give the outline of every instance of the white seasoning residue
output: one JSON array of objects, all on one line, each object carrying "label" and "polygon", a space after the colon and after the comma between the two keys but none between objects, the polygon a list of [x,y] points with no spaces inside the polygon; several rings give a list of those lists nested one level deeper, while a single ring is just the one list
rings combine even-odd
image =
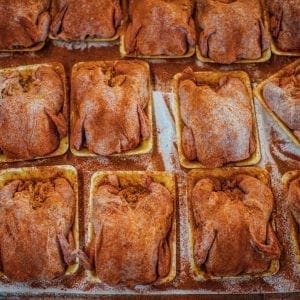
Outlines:
[{"label": "white seasoning residue", "polygon": [[[176,131],[174,121],[170,112],[169,111],[164,99],[162,92],[153,92],[154,111],[158,133],[158,145],[159,151],[162,155],[165,167],[165,170],[170,171],[175,171],[178,167],[179,163],[174,162],[174,158],[177,151],[174,145],[176,138]],[[168,94],[169,97],[173,97],[172,94]]]},{"label": "white seasoning residue", "polygon": [[97,48],[107,47],[111,47],[119,44],[119,42],[118,40],[111,42],[104,42],[106,41],[100,42],[86,42],[82,41],[78,42],[67,42],[60,40],[54,40],[52,41],[55,46],[56,46],[65,48],[69,50],[83,50],[88,49],[92,47]]}]

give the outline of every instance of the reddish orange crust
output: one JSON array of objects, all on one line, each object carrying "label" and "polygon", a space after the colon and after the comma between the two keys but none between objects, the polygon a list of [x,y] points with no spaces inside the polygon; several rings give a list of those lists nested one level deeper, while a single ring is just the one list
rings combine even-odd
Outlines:
[{"label": "reddish orange crust", "polygon": [[0,50],[16,50],[32,48],[40,43],[45,41],[47,37],[50,23],[50,0],[9,0],[11,1],[1,0],[0,3]]}]

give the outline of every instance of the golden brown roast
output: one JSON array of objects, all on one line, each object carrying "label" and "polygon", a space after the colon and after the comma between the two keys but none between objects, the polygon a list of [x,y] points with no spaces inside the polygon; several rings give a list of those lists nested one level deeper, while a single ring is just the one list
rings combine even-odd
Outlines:
[{"label": "golden brown roast", "polygon": [[51,33],[53,37],[68,41],[82,41],[86,39],[109,39],[115,36],[120,25],[122,19],[121,0],[88,0],[90,1],[82,0],[54,0],[52,6],[51,12],[52,16]]},{"label": "golden brown roast", "polygon": [[41,65],[33,71],[29,77],[25,78],[17,69],[13,72],[3,73],[0,76],[0,149],[3,154],[10,158],[23,159],[29,159],[44,156],[50,154],[56,150],[59,146],[61,138],[67,136],[67,122],[63,111],[65,99],[64,86],[63,80],[55,69],[49,65]]},{"label": "golden brown roast", "polygon": [[243,59],[252,60],[256,60],[261,58],[263,53],[269,46],[269,40],[267,34],[267,30],[264,25],[263,14],[261,7],[260,0],[197,0],[197,25],[200,30],[198,42],[200,52],[203,57],[209,58],[216,62],[229,64]]},{"label": "golden brown roast", "polygon": [[125,49],[128,54],[134,54],[146,56],[164,55],[169,56],[180,56],[186,54],[191,46],[195,45],[195,33],[194,22],[192,18],[193,6],[193,1],[189,0],[147,0],[143,1],[137,0],[129,0],[129,24],[125,33]]},{"label": "golden brown roast", "polygon": [[[75,214],[75,195],[72,187],[66,178],[58,177],[54,179],[41,181],[32,180],[14,180],[6,184],[0,191],[0,220],[0,269],[10,280],[17,281],[39,280],[46,279],[50,280],[64,275],[67,265],[72,263],[75,259],[76,253],[71,250],[74,246],[74,241],[72,230]],[[68,244],[67,239],[72,244]]]},{"label": "golden brown roast", "polygon": [[49,12],[50,6],[50,0],[0,0],[0,50],[7,50],[27,48],[33,47],[40,42],[44,42],[48,35],[50,20],[50,16]]},{"label": "golden brown roast", "polygon": [[143,186],[139,185],[129,185],[125,187],[120,187],[117,175],[109,175],[104,183],[100,184],[92,196],[92,207],[91,222],[93,226],[93,237],[87,251],[97,276],[104,282],[112,285],[123,284],[148,284],[165,277],[169,274],[171,262],[171,252],[169,242],[169,236],[172,224],[173,210],[173,203],[174,199],[168,189],[163,185],[145,177],[145,182]]},{"label": "golden brown roast", "polygon": [[206,273],[216,276],[236,276],[242,274],[257,274],[268,270],[270,266],[271,260],[279,259],[281,251],[278,241],[270,223],[270,219],[273,207],[273,196],[271,190],[263,183],[254,177],[240,174],[227,179],[219,179],[214,177],[199,179],[193,188],[191,195],[191,204],[195,226],[194,233],[194,256],[196,263],[199,267],[204,268]]}]

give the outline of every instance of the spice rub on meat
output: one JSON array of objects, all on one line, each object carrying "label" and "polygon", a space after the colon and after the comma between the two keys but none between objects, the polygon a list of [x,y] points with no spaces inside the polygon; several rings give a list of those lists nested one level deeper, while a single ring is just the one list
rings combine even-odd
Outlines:
[{"label": "spice rub on meat", "polygon": [[130,54],[149,56],[181,56],[188,53],[190,46],[195,46],[195,33],[194,22],[192,18],[193,8],[193,1],[189,0],[147,0],[143,1],[137,0],[130,0],[129,5],[129,24],[126,30],[124,38],[125,44],[125,51]]},{"label": "spice rub on meat", "polygon": [[300,65],[298,64],[282,76],[277,77],[273,79],[269,82],[264,85],[263,90],[263,97],[266,103],[269,107],[287,126],[298,138],[300,141]]},{"label": "spice rub on meat", "polygon": [[26,76],[17,69],[14,71],[0,74],[0,151],[9,158],[16,159],[30,159],[45,156],[54,152],[59,147],[61,139],[67,135],[68,126],[64,109],[65,101],[65,92],[63,79],[56,69],[49,65],[40,65],[35,70],[28,69],[30,75]]},{"label": "spice rub on meat", "polygon": [[74,247],[74,240],[72,229],[75,217],[75,194],[71,185],[65,178],[61,177],[41,181],[37,180],[14,180],[6,184],[0,191],[0,269],[10,280],[17,281],[42,280],[50,280],[62,276],[65,272],[68,265],[73,263],[77,253],[71,249]]},{"label": "spice rub on meat", "polygon": [[0,0],[0,50],[10,50],[31,48],[40,42],[44,42],[48,35],[50,20],[50,0]]},{"label": "spice rub on meat", "polygon": [[183,76],[179,83],[180,116],[183,122],[183,126],[181,134],[181,143],[184,156],[191,161],[197,160],[203,165],[207,167],[219,167],[227,163],[241,161],[249,158],[256,148],[256,144],[253,131],[253,122],[251,100],[245,85],[239,78],[229,76],[222,76],[216,86],[211,85],[208,83],[198,83],[192,70],[188,69],[184,71]]},{"label": "spice rub on meat", "polygon": [[[291,181],[290,185],[289,186],[287,198],[287,203],[290,210],[294,218],[298,225],[299,227],[300,225],[300,177],[298,177]],[[300,230],[297,231],[300,233]]]},{"label": "spice rub on meat", "polygon": [[92,207],[90,221],[93,227],[93,237],[87,249],[87,252],[97,276],[104,282],[111,285],[124,284],[134,285],[137,284],[150,284],[161,278],[165,278],[169,274],[171,265],[171,252],[169,242],[169,236],[172,226],[173,210],[174,200],[169,190],[162,184],[145,177],[145,181],[144,185],[139,185],[129,184],[125,186],[120,186],[118,177],[115,175],[110,175],[106,178],[106,182],[101,183],[95,190],[92,196]]},{"label": "spice rub on meat", "polygon": [[76,111],[75,119],[72,131],[72,144],[77,151],[85,147],[91,152],[100,155],[108,155],[119,153],[137,148],[142,142],[150,137],[151,131],[150,121],[146,113],[147,106],[151,98],[151,94],[149,69],[146,63],[139,61],[117,61],[115,62],[98,62],[82,64],[73,70],[72,83],[73,106]]},{"label": "spice rub on meat", "polygon": [[281,51],[294,52],[300,52],[300,26],[299,22],[300,18],[300,0],[266,0],[269,12],[270,20],[270,28],[273,39],[276,45]]},{"label": "spice rub on meat", "polygon": [[88,39],[109,39],[114,37],[117,33],[118,29],[121,25],[122,17],[121,0],[88,0],[90,1],[82,0],[54,0],[52,4],[52,8],[51,12],[52,16],[51,32],[52,36],[67,41],[82,41]]},{"label": "spice rub on meat", "polygon": [[271,260],[275,260],[279,259],[281,251],[278,241],[270,223],[270,219],[273,207],[273,196],[269,187],[253,176],[239,174],[227,179],[221,179],[214,177],[205,178],[198,180],[192,190],[190,199],[194,224],[194,258],[197,266],[205,270],[208,275],[217,276],[235,276],[243,274],[259,274],[268,270],[270,266]]},{"label": "spice rub on meat", "polygon": [[269,39],[267,34],[267,30],[264,25],[263,16],[260,0],[197,0],[197,25],[200,31],[198,42],[200,52],[203,57],[212,59],[214,62],[228,64],[244,59],[249,60],[257,60],[261,58],[264,50],[269,49]]}]

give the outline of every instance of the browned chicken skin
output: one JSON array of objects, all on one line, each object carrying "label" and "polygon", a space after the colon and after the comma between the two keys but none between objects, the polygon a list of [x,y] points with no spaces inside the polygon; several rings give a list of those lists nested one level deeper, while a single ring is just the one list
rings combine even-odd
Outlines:
[{"label": "browned chicken skin", "polygon": [[270,218],[273,206],[273,196],[271,190],[259,180],[251,176],[245,175],[238,175],[228,180],[220,180],[216,178],[207,178],[199,180],[194,187],[192,192],[191,201],[195,225],[194,237],[195,241],[194,246],[194,257],[198,266],[204,268],[208,274],[216,276],[236,276],[243,273],[254,274],[261,273],[269,269],[271,260],[279,258],[281,252],[279,244],[274,232],[270,224]]},{"label": "browned chicken skin", "polygon": [[52,15],[51,34],[54,36],[67,41],[84,40],[87,38],[98,38],[100,39],[111,38],[116,34],[117,30],[121,23],[122,15],[120,1],[118,0],[54,0],[52,7]]},{"label": "browned chicken skin", "polygon": [[11,158],[28,159],[47,155],[55,151],[59,146],[61,137],[67,136],[67,124],[66,119],[62,112],[64,103],[64,90],[62,80],[57,72],[51,66],[39,66],[29,79],[25,83],[21,75],[18,71],[6,76],[0,76],[0,150],[7,156]]},{"label": "browned chicken skin", "polygon": [[[72,233],[75,211],[75,196],[72,188],[68,181],[61,177],[41,182],[35,181],[28,181],[14,180],[4,186],[0,191],[0,270],[10,279],[16,281],[41,280],[42,279],[48,280],[56,278],[63,275],[66,269],[67,265],[73,262],[75,258],[75,252],[71,253],[70,251],[74,244]],[[68,244],[67,239],[70,241],[71,245]]]},{"label": "browned chicken skin", "polygon": [[278,48],[283,51],[300,51],[300,0],[267,0],[268,7],[270,16],[270,27],[271,33]]},{"label": "browned chicken skin", "polygon": [[197,21],[200,29],[199,42],[200,51],[202,56],[211,59],[215,62],[229,64],[242,59],[258,59],[262,57],[262,52],[269,47],[269,41],[267,35],[267,31],[263,23],[262,11],[259,0],[227,0],[198,0],[197,12]]},{"label": "browned chicken skin", "polygon": [[182,146],[184,155],[187,159],[192,161],[197,159],[203,165],[209,167],[218,167],[230,162],[240,161],[248,158],[255,151],[255,143],[252,130],[253,126],[251,107],[251,101],[247,92],[246,88],[240,79],[231,77],[222,77],[217,88],[212,87],[208,85],[198,85],[193,77],[193,73],[187,74],[190,78],[184,79],[180,82],[179,87],[180,107],[181,117],[184,124],[182,132]]},{"label": "browned chicken skin", "polygon": [[123,284],[149,284],[160,278],[167,276],[170,270],[171,256],[168,240],[169,233],[171,229],[173,210],[173,199],[170,193],[163,185],[153,182],[148,177],[145,181],[145,186],[129,186],[122,188],[120,187],[116,176],[110,174],[106,184],[100,185],[93,196],[93,207],[91,221],[93,226],[94,232],[93,238],[88,248],[88,252],[90,257],[93,262],[97,276],[104,282],[112,285]]},{"label": "browned chicken skin", "polygon": [[190,46],[195,45],[195,33],[194,22],[192,18],[193,4],[191,0],[130,0],[129,7],[129,14],[130,22],[125,33],[125,48],[127,53],[132,53],[149,56],[158,55],[183,55],[187,53]]},{"label": "browned chicken skin", "polygon": [[40,42],[42,42],[46,40],[48,33],[50,18],[49,10],[50,6],[50,0],[0,0],[0,49],[6,50],[24,48],[29,48]]},{"label": "browned chicken skin", "polygon": [[300,177],[295,179],[290,183],[287,199],[288,206],[295,220],[300,227]]},{"label": "browned chicken skin", "polygon": [[150,127],[148,118],[145,112],[146,107],[150,99],[150,80],[148,70],[144,63],[135,61],[119,61],[112,64],[98,64],[80,67],[73,75],[72,84],[74,103],[78,111],[74,127],[72,131],[72,144],[78,150],[86,146],[90,151],[100,155],[108,155],[122,152],[136,148],[141,142],[150,136]]},{"label": "browned chicken skin", "polygon": [[293,131],[296,136],[300,139],[300,64],[283,77],[281,77],[273,80],[265,85],[263,91],[263,95],[265,100],[267,104],[274,113]]}]

